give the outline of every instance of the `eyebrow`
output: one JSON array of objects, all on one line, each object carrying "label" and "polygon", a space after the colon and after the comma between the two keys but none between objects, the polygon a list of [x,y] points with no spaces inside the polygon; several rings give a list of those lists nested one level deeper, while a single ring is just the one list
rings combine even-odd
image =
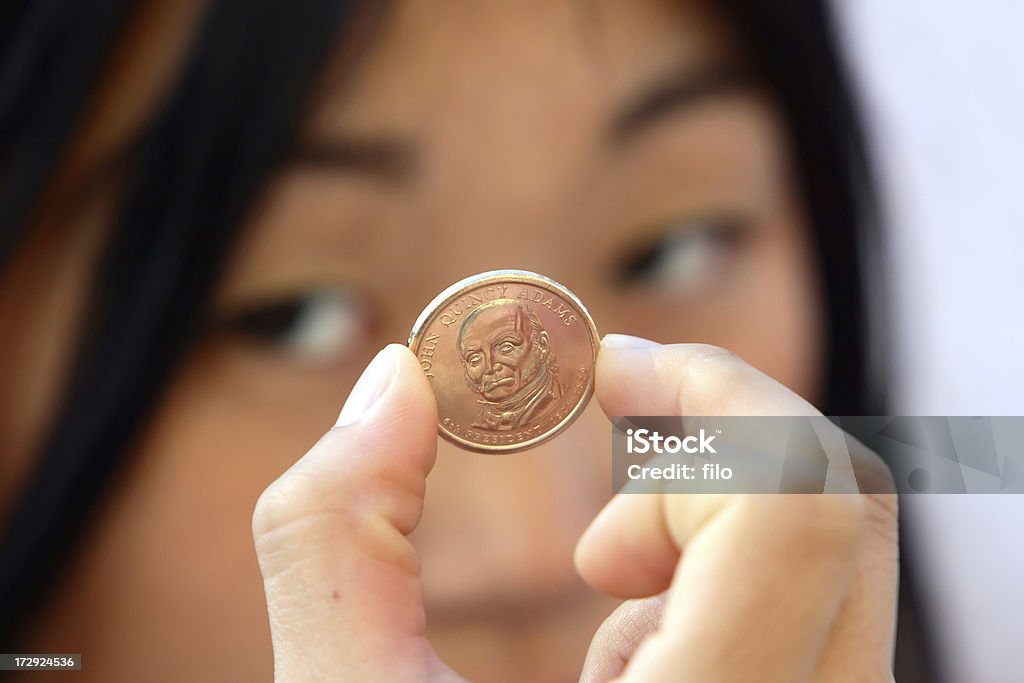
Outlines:
[{"label": "eyebrow", "polygon": [[746,70],[730,65],[716,65],[698,70],[672,74],[658,81],[628,104],[613,118],[608,137],[611,143],[620,144],[670,115],[691,107],[708,99],[751,86],[752,78]]},{"label": "eyebrow", "polygon": [[416,160],[412,145],[398,138],[381,137],[362,139],[339,137],[332,139],[321,139],[302,142],[293,152],[290,160],[292,164],[314,170],[341,173],[353,173],[395,184],[408,180],[415,172]]},{"label": "eyebrow", "polygon": [[[292,164],[313,170],[357,174],[394,184],[405,182],[414,176],[417,164],[414,146],[401,138],[384,136],[362,139],[344,136],[331,139],[314,139],[301,142],[292,153],[290,160]],[[681,74],[677,73],[663,79],[644,92],[614,117],[609,133],[609,139],[614,144],[620,144],[669,115],[711,97],[749,85],[750,79],[745,71],[730,66],[717,66]]]}]

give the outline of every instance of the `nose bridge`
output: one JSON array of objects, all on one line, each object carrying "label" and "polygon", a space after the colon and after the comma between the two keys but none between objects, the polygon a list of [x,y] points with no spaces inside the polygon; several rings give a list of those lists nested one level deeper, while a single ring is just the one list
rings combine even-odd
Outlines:
[{"label": "nose bridge", "polygon": [[487,373],[491,373],[494,368],[492,349],[489,342],[485,341],[482,346],[482,352],[484,357],[485,371]]},{"label": "nose bridge", "polygon": [[438,257],[467,273],[510,268],[548,272],[561,261],[562,244],[573,218],[567,210],[567,198],[573,196],[564,188],[578,176],[565,174],[558,178],[549,171],[535,174],[550,179],[545,182],[492,173],[490,180],[459,183],[435,193],[430,209],[421,214],[429,223],[424,229],[436,239],[430,250]]},{"label": "nose bridge", "polygon": [[502,159],[500,150],[490,149],[480,154],[488,160],[481,166],[473,159],[464,159],[454,168],[448,170],[449,180],[440,182],[437,190],[439,200],[443,198],[443,206],[458,207],[458,215],[449,215],[447,222],[456,233],[463,234],[485,226],[495,233],[529,220],[542,219],[550,210],[559,182],[553,169],[529,165],[523,160]]},{"label": "nose bridge", "polygon": [[550,242],[566,228],[592,165],[593,127],[584,120],[571,125],[561,120],[552,120],[547,112],[520,111],[520,116],[510,118],[508,112],[475,109],[477,116],[469,121],[455,115],[443,123],[438,138],[448,140],[450,144],[434,146],[428,187],[422,196],[425,204],[420,215],[430,223],[427,230],[439,240],[434,246],[438,255],[466,257],[479,270],[509,267],[528,267],[543,271],[557,250],[537,241],[537,235]]}]

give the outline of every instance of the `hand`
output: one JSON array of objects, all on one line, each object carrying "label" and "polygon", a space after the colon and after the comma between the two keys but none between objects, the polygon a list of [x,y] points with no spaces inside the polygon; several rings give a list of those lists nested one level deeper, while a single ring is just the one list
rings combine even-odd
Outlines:
[{"label": "hand", "polygon": [[[876,680],[890,676],[896,583],[895,496],[738,496],[625,495],[614,498],[581,539],[576,556],[581,575],[596,589],[626,597],[663,596],[626,602],[597,633],[583,673],[584,680],[605,680],[621,674],[625,681],[740,680]],[[254,540],[264,580],[273,641],[276,681],[461,681],[437,658],[426,639],[418,559],[407,537],[420,519],[427,476],[436,455],[436,407],[430,387],[409,349],[393,344],[380,352],[352,391],[335,427],[261,495],[253,515]],[[620,348],[623,338],[611,338],[600,353],[596,383],[598,400],[608,414],[813,414],[813,408],[791,392],[720,349],[695,345]]]},{"label": "hand", "polygon": [[[576,562],[580,574],[593,588],[619,597],[636,598],[663,593],[655,600],[628,601],[597,631],[582,680],[604,681],[621,674],[623,682],[714,681],[891,681],[898,571],[896,494],[862,494],[725,495],[633,494],[615,496],[577,543]],[[597,365],[597,397],[607,415],[821,415],[809,403],[725,350],[702,345],[658,345],[640,339],[612,335],[606,338]],[[851,453],[857,480],[873,491],[894,490],[886,468],[877,456],[865,450]],[[653,634],[647,626],[660,623]]]}]

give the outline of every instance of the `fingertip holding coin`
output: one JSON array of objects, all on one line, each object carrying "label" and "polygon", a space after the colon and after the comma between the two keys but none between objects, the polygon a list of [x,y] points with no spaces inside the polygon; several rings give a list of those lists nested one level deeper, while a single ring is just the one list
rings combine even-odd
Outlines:
[{"label": "fingertip holding coin", "polygon": [[468,277],[448,287],[430,302],[415,323],[407,341],[435,392],[439,415],[438,432],[442,437],[463,448],[482,453],[511,453],[534,447],[560,433],[582,413],[593,394],[595,365],[600,341],[593,319],[580,300],[568,288],[540,274],[521,270],[495,270]]}]

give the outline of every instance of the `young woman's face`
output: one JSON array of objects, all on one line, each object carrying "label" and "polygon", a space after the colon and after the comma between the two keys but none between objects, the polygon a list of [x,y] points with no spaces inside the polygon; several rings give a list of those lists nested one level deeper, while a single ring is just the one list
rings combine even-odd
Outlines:
[{"label": "young woman's face", "polygon": [[[303,136],[302,149],[262,196],[213,304],[218,321],[181,369],[123,472],[31,644],[34,651],[81,651],[95,680],[145,679],[157,672],[182,680],[266,680],[272,676],[271,650],[260,576],[251,544],[250,517],[258,493],[330,427],[348,390],[368,359],[387,342],[404,340],[420,310],[445,286],[470,274],[501,267],[534,270],[569,286],[589,308],[600,331],[629,333],[664,341],[706,342],[727,347],[813,401],[822,381],[818,288],[801,202],[790,180],[786,140],[771,101],[749,89],[723,89],[692,98],[686,85],[740,54],[732,38],[695,3],[663,0],[502,2],[411,0],[397,3],[352,73],[327,72]],[[592,632],[613,604],[587,591],[572,569],[572,548],[583,528],[611,495],[607,421],[593,405],[568,431],[534,450],[507,456],[476,455],[442,442],[415,543],[421,554],[430,639],[444,658],[471,680],[574,681]],[[73,308],[74,282],[28,306],[38,323],[29,340],[37,367],[55,367],[65,348],[44,343]],[[55,265],[81,284],[89,251],[82,248]],[[20,422],[45,425],[45,396]]]}]

